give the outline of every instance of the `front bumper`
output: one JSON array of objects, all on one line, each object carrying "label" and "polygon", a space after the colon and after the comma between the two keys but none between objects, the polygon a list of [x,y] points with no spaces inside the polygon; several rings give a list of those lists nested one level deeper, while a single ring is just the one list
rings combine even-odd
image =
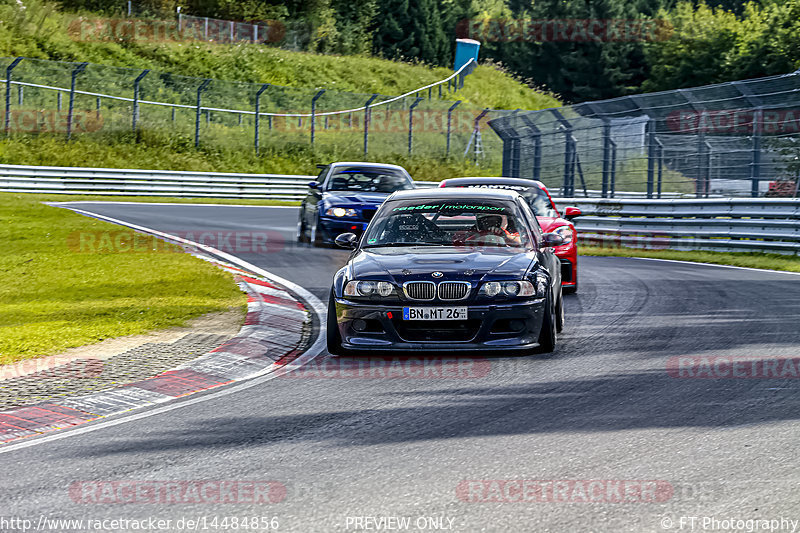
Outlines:
[{"label": "front bumper", "polygon": [[500,303],[488,305],[472,305],[468,303],[445,302],[433,303],[434,307],[468,307],[468,319],[464,321],[403,321],[403,307],[424,307],[424,305],[406,302],[387,304],[364,302],[336,298],[337,322],[343,343],[343,348],[356,351],[495,351],[531,349],[537,346],[544,313],[545,300],[541,298],[512,303]]},{"label": "front bumper", "polygon": [[573,242],[564,246],[555,248],[555,253],[561,263],[561,268],[562,286],[575,286],[577,283],[577,245]]},{"label": "front bumper", "polygon": [[322,231],[322,239],[327,242],[333,242],[337,236],[343,233],[353,233],[360,237],[368,225],[368,222],[350,219],[346,219],[334,217],[322,216],[320,219],[320,228]]}]

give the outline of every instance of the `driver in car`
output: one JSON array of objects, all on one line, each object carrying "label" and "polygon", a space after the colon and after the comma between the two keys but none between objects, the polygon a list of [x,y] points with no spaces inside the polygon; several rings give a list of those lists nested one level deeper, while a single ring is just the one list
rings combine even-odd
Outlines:
[{"label": "driver in car", "polygon": [[465,242],[477,242],[487,244],[496,244],[519,245],[521,241],[519,233],[510,231],[508,227],[508,216],[497,214],[478,214],[476,217],[476,224],[470,230],[465,238]]}]

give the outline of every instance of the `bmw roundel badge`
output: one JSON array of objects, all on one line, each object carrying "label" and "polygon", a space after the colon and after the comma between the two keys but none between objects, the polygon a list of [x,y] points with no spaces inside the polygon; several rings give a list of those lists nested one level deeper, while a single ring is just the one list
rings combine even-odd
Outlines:
[{"label": "bmw roundel badge", "polygon": [[443,277],[443,273],[438,271],[434,271],[436,272],[432,272],[432,276],[435,278],[439,278]]}]

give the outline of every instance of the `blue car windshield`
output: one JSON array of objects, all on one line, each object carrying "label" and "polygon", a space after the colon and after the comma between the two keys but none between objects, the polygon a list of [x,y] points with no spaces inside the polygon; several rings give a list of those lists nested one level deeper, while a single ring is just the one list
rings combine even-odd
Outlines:
[{"label": "blue car windshield", "polygon": [[426,200],[397,200],[384,205],[368,229],[362,241],[364,248],[410,245],[471,246],[530,248],[531,239],[527,226],[515,203],[498,200],[469,199]]},{"label": "blue car windshield", "polygon": [[402,171],[389,168],[361,167],[336,167],[327,182],[326,190],[333,191],[357,191],[368,192],[391,193],[396,191],[414,188],[412,182]]}]

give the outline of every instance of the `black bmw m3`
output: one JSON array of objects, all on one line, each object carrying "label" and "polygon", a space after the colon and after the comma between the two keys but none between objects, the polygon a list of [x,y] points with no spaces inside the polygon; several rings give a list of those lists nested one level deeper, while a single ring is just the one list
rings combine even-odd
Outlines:
[{"label": "black bmw m3", "polygon": [[383,203],[359,240],[355,234],[345,233],[335,238],[338,246],[354,249],[347,264],[335,274],[329,302],[327,325],[328,351],[335,356],[386,351],[526,351],[553,352],[564,321],[559,261],[552,249],[562,243],[562,237],[554,233],[542,233],[536,218],[523,198],[517,192],[501,190],[439,188],[400,191],[393,194]]}]

